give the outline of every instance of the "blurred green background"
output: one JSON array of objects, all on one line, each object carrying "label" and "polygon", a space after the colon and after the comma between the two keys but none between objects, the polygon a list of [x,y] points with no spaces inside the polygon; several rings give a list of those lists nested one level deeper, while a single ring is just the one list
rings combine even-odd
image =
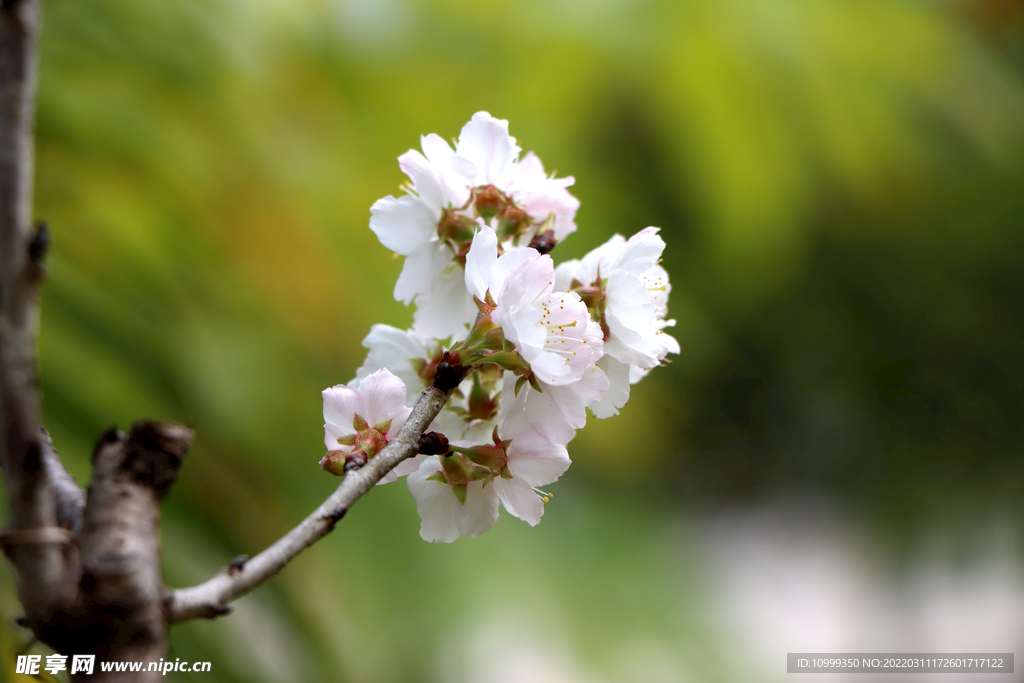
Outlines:
[{"label": "blurred green background", "polygon": [[[1008,651],[1024,643],[1024,566],[1020,559],[1024,494],[1024,7],[1014,0],[527,0],[484,3],[461,0],[175,0],[157,3],[110,0],[47,0],[44,10],[37,128],[36,213],[52,225],[54,244],[43,304],[40,355],[47,426],[74,476],[87,483],[92,443],[105,427],[151,416],[194,424],[198,435],[182,476],[163,507],[166,581],[178,587],[205,580],[237,553],[255,554],[310,512],[339,482],[316,467],[323,452],[320,390],[353,378],[371,324],[408,325],[412,314],[390,297],[401,264],[368,231],[369,206],[404,181],[395,159],[430,131],[452,138],[478,109],[509,119],[511,133],[558,175],[575,175],[579,230],[553,253],[556,261],[580,256],[612,235],[661,226],[681,354],[638,386],[620,417],[591,423],[569,447],[575,464],[556,486],[543,523],[535,529],[505,515],[483,538],[435,547],[420,540],[415,506],[402,483],[375,490],[324,540],[221,620],[174,627],[171,658],[212,661],[212,673],[168,677],[178,681],[553,682],[782,680],[786,651]],[[11,620],[19,614],[10,566],[0,572],[0,678],[14,677],[12,658],[30,639]]]}]

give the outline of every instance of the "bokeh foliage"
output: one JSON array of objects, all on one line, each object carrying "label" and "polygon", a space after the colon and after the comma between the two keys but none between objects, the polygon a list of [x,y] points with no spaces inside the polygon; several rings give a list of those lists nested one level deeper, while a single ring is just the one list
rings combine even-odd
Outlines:
[{"label": "bokeh foliage", "polygon": [[[580,231],[555,251],[556,259],[579,256],[617,232],[662,226],[681,356],[641,384],[620,417],[590,424],[569,447],[575,465],[558,485],[545,522],[535,530],[506,517],[482,539],[434,547],[419,540],[415,507],[401,483],[373,491],[333,534],[223,620],[174,628],[172,657],[214,662],[209,681],[472,681],[470,650],[486,649],[488,634],[539,633],[578,659],[580,674],[551,680],[724,680],[689,542],[691,511],[804,489],[822,490],[904,540],[924,523],[975,524],[993,511],[1018,515],[1024,468],[1021,452],[1024,297],[1024,96],[1021,13],[1012,2],[877,0],[533,0],[481,3],[456,0],[169,1],[51,0],[46,4],[38,109],[37,210],[56,235],[43,307],[41,361],[47,425],[74,475],[87,482],[91,443],[105,427],[149,416],[195,424],[196,445],[164,510],[167,582],[179,586],[203,580],[235,554],[257,552],[309,512],[337,483],[315,466],[322,453],[321,388],[349,380],[362,359],[361,339],[375,321],[405,326],[412,316],[389,296],[401,264],[367,230],[368,207],[403,181],[394,159],[430,131],[452,137],[475,110],[510,119],[512,133],[561,175],[576,176]],[[6,658],[28,637],[9,624],[0,633]],[[17,615],[10,571],[3,574],[2,614]]]}]

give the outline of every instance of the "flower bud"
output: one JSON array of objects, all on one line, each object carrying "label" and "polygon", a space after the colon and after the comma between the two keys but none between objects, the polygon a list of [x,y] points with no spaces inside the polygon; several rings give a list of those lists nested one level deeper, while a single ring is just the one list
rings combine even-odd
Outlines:
[{"label": "flower bud", "polygon": [[328,451],[320,462],[321,469],[337,476],[344,476],[344,469],[346,453],[339,451]]},{"label": "flower bud", "polygon": [[488,222],[497,213],[503,201],[503,197],[493,184],[476,189],[476,209],[478,214]]},{"label": "flower bud", "polygon": [[432,384],[433,387],[445,393],[452,392],[461,382],[467,373],[468,369],[461,364],[457,354],[452,354],[446,351],[442,357],[436,368]]},{"label": "flower bud", "polygon": [[557,244],[553,228],[538,233],[533,237],[528,246],[535,249],[542,255],[549,254]]},{"label": "flower bud", "polygon": [[421,436],[419,446],[419,453],[423,455],[431,455],[446,454],[449,449],[449,441],[445,435],[438,432],[426,432]]}]

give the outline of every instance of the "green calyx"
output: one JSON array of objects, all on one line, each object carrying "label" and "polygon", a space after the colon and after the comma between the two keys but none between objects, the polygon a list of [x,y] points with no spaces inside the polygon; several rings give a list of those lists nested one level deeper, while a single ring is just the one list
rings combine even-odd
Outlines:
[{"label": "green calyx", "polygon": [[357,433],[337,438],[338,444],[344,446],[354,446],[353,452],[360,451],[366,454],[367,459],[374,457],[388,442],[386,435],[391,427],[392,420],[383,421],[373,427],[369,426],[365,418],[357,414],[353,418],[353,427]]},{"label": "green calyx", "polygon": [[501,440],[497,434],[497,427],[492,434],[493,444],[481,445],[466,448],[451,446],[453,451],[462,455],[474,464],[486,470],[490,478],[500,477],[506,479],[513,478],[507,467],[507,449],[512,440]]},{"label": "green calyx", "polygon": [[461,504],[465,504],[466,496],[468,489],[468,484],[475,481],[483,481],[485,486],[494,478],[490,471],[471,462],[463,454],[455,453],[450,455],[440,457],[442,470],[427,477],[427,481],[433,481],[450,486]]}]

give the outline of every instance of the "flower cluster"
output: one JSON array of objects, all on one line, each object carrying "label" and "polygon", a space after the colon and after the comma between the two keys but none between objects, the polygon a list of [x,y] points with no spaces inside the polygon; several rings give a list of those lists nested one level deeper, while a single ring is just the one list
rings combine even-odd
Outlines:
[{"label": "flower cluster", "polygon": [[436,134],[421,138],[422,153],[411,150],[398,159],[409,180],[405,196],[383,198],[372,206],[370,226],[384,246],[406,257],[394,294],[397,299],[416,306],[412,330],[375,324],[363,344],[370,352],[351,383],[324,390],[325,443],[328,449],[320,467],[337,475],[365,463],[383,448],[405,421],[420,392],[432,383],[438,366],[458,369],[453,395],[430,428],[444,436],[440,453],[417,456],[400,464],[382,482],[405,475],[422,520],[421,535],[427,541],[450,542],[461,536],[477,537],[496,522],[499,507],[534,526],[539,522],[550,495],[538,488],[555,482],[570,465],[566,445],[586,423],[588,409],[598,419],[616,415],[629,398],[630,387],[680,347],[665,331],[670,282],[659,261],[665,245],[656,228],[647,228],[627,239],[617,235],[582,259],[555,265],[549,252],[574,230],[578,202],[566,189],[574,179],[549,177],[532,151],[523,156],[505,121],[479,111],[463,129],[454,149]]}]

